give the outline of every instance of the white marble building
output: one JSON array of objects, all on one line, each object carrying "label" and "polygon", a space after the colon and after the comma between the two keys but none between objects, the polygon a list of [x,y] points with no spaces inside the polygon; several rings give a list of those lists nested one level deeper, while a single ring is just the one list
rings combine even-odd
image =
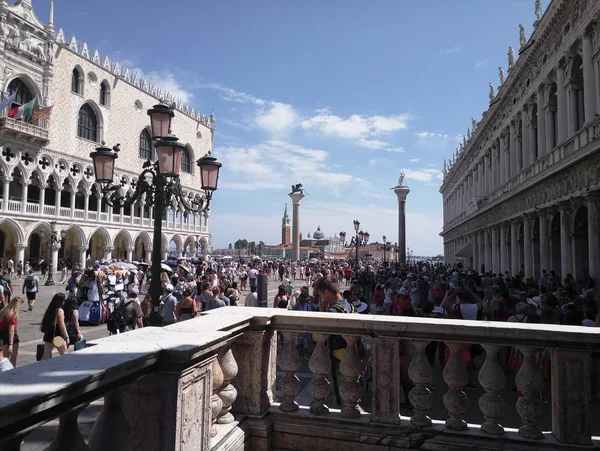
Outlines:
[{"label": "white marble building", "polygon": [[520,47],[518,51],[509,48],[506,78],[503,68],[499,68],[499,87],[490,84],[490,106],[478,124],[475,119],[456,155],[446,169],[442,189],[444,212],[444,257],[447,262],[464,261],[467,266],[479,269],[484,265],[486,271],[516,273],[523,271],[525,276],[538,277],[542,269],[553,270],[563,277],[568,273],[578,276],[581,270],[587,270],[600,282],[600,252],[598,214],[600,177],[600,2],[588,0],[552,0],[542,17],[538,2],[530,1],[536,14],[532,35],[527,39],[524,27],[520,27]]},{"label": "white marble building", "polygon": [[[62,29],[55,33],[52,4],[47,25],[40,21],[33,11],[31,0],[21,0],[13,4],[0,0],[0,93],[3,100],[17,89],[17,95],[12,106],[22,105],[36,96],[41,107],[53,105],[52,114],[31,124],[7,117],[8,107],[0,115],[0,257],[26,261],[52,257],[55,269],[58,258],[66,258],[75,263],[102,258],[151,259],[153,211],[141,201],[128,208],[110,208],[98,194],[89,155],[103,140],[110,147],[120,142],[121,151],[116,162],[116,182],[120,183],[124,192],[132,193],[144,161],[153,156],[146,110],[162,99],[177,105],[172,130],[186,146],[182,161],[181,180],[185,189],[194,194],[200,191],[200,176],[195,161],[211,150],[215,124],[214,116],[207,117],[145,78],[94,50],[74,37],[67,38]],[[209,248],[208,215],[185,214],[182,209],[169,210],[163,221],[163,253],[165,257],[169,243],[174,242],[178,253],[195,253],[198,242],[205,251]],[[64,240],[49,251],[47,239],[51,221],[56,221],[56,229],[67,231]]]}]

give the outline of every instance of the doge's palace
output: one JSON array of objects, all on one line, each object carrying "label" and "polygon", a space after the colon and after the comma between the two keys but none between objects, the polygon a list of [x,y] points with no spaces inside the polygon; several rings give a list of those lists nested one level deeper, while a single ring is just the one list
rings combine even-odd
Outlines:
[{"label": "doge's palace", "polygon": [[[211,150],[215,127],[214,115],[206,116],[130,69],[88,47],[86,42],[66,35],[62,28],[55,32],[53,5],[50,1],[50,13],[46,25],[36,17],[31,0],[20,0],[13,4],[0,0],[0,83],[2,100],[16,92],[14,100],[0,115],[0,258],[36,263],[40,258],[51,259],[56,269],[59,258],[84,264],[87,259],[120,258],[131,260],[150,260],[152,227],[154,210],[146,206],[143,199],[129,208],[109,207],[97,190],[89,154],[104,141],[110,147],[120,143],[121,151],[116,161],[115,182],[120,184],[124,193],[132,193],[144,161],[154,157],[146,111],[161,99],[177,106],[172,130],[186,146],[182,159],[181,182],[189,195],[201,194],[199,169],[194,162]],[[167,256],[169,242],[179,255],[194,254],[200,245],[205,254],[209,249],[208,214],[188,214],[174,204],[163,220],[163,258]],[[39,108],[52,106],[51,115],[29,122],[7,116],[9,109],[24,105],[35,98]],[[47,242],[53,220],[56,230],[65,232],[63,241],[49,250]]]},{"label": "doge's palace", "polygon": [[515,24],[515,37],[519,36],[518,45],[508,47],[506,65],[498,68],[498,81],[489,84],[490,105],[479,122],[472,118],[470,127],[452,160],[445,166],[442,192],[444,211],[444,255],[447,262],[462,261],[468,267],[498,274],[523,272],[526,277],[539,278],[542,270],[553,271],[563,278],[570,272],[576,279],[588,271],[596,281],[600,280],[600,253],[598,207],[600,197],[600,2],[589,0],[552,0],[542,16],[540,2],[531,0],[534,23],[529,38],[525,26]]}]

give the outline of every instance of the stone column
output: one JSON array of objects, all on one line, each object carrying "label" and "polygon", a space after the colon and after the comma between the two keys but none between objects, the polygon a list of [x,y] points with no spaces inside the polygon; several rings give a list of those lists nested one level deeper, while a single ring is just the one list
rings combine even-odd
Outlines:
[{"label": "stone column", "polygon": [[55,216],[59,217],[60,215],[60,209],[62,194],[62,188],[61,186],[57,186],[55,192],[56,193],[55,200]]},{"label": "stone column", "polygon": [[598,209],[597,207],[598,203],[598,195],[591,195],[586,197],[588,217],[588,243],[589,265],[589,275],[595,280],[600,280],[600,247],[599,232]]},{"label": "stone column", "polygon": [[517,174],[517,149],[516,126],[514,120],[510,122],[509,133],[509,153],[510,157],[509,180]]},{"label": "stone column", "polygon": [[546,133],[546,144],[545,153],[549,153],[554,149],[555,124],[553,118],[554,114],[557,110],[556,106],[551,105],[547,105],[545,108]]},{"label": "stone column", "polygon": [[103,258],[108,260],[112,258],[112,252],[114,249],[114,247],[110,246],[106,246],[102,247],[103,254]]},{"label": "stone column", "polygon": [[[61,243],[60,242],[58,243],[53,243],[51,249],[51,260],[52,264],[50,270],[54,273],[53,275],[59,272],[58,261],[58,253],[61,247]],[[60,233],[58,236],[60,237]]]},{"label": "stone column", "polygon": [[518,249],[518,222],[512,219],[510,228],[511,236],[511,265],[510,274],[513,278],[520,270],[519,264]]},{"label": "stone column", "polygon": [[530,157],[531,153],[530,144],[530,114],[531,107],[526,104],[521,114],[522,119],[521,122],[522,127],[521,132],[521,170],[529,166],[531,161]]},{"label": "stone column", "polygon": [[77,246],[76,249],[78,251],[79,255],[79,262],[82,268],[86,270],[86,258],[87,246],[81,245],[83,246]]},{"label": "stone column", "polygon": [[299,216],[300,202],[305,195],[301,192],[299,193],[290,193],[289,195],[292,201],[293,208],[292,227],[292,261],[296,261],[296,262],[300,260],[300,218]]},{"label": "stone column", "polygon": [[96,194],[97,202],[97,207],[96,212],[97,214],[96,221],[100,221],[100,217],[102,209],[102,200],[103,196],[99,194]]},{"label": "stone column", "polygon": [[495,175],[497,168],[496,169],[495,156],[495,149],[493,144],[489,152],[489,164],[488,166],[490,170],[489,179],[489,187],[488,191],[491,195],[495,189],[496,185],[495,184]]},{"label": "stone column", "polygon": [[524,251],[524,267],[525,277],[528,278],[533,276],[533,263],[532,246],[531,225],[531,221],[529,215],[524,215],[523,217],[524,241],[523,245]]},{"label": "stone column", "polygon": [[578,113],[578,91],[579,87],[578,84],[569,80],[567,92],[568,100],[568,138],[569,138],[575,135],[578,129],[577,117]]},{"label": "stone column", "polygon": [[490,250],[489,241],[488,239],[489,233],[487,229],[483,231],[484,258],[485,272],[487,272],[491,271],[490,258]]},{"label": "stone column", "polygon": [[26,212],[27,205],[28,189],[29,184],[31,183],[30,180],[23,179],[22,182],[22,192],[21,209],[21,213],[25,214]]},{"label": "stone column", "polygon": [[561,278],[565,278],[566,274],[572,272],[572,251],[571,234],[569,205],[566,203],[559,204],[560,216],[560,235],[561,247],[560,251],[561,257]]},{"label": "stone column", "polygon": [[507,229],[502,224],[499,229],[500,231],[500,271],[499,271],[502,275],[505,271],[509,270],[508,259],[507,239],[506,238]]},{"label": "stone column", "polygon": [[74,218],[76,194],[75,190],[71,192],[70,205],[70,217],[73,218]]},{"label": "stone column", "polygon": [[493,273],[497,273],[498,271],[497,259],[498,255],[498,249],[496,243],[497,243],[498,231],[494,225],[491,229],[491,265],[490,269]]},{"label": "stone column", "polygon": [[24,265],[25,259],[24,255],[25,255],[24,251],[27,246],[23,243],[17,243],[13,245],[16,251],[16,255],[14,261],[17,264],[20,260]]},{"label": "stone column", "polygon": [[406,263],[406,231],[405,208],[406,199],[410,191],[409,187],[402,184],[400,184],[393,188],[398,198],[398,239],[399,261],[401,263]]},{"label": "stone column", "polygon": [[39,199],[39,214],[41,217],[44,213],[45,195],[45,189],[46,189],[48,185],[46,184],[41,184],[39,188],[39,194],[40,192]]},{"label": "stone column", "polygon": [[546,115],[544,109],[545,88],[545,84],[543,82],[538,88],[536,99],[537,107],[537,138],[538,158],[543,157],[546,153]]},{"label": "stone column", "polygon": [[89,207],[89,199],[91,195],[91,192],[87,191],[85,191],[84,194],[84,218],[87,222],[88,219]]},{"label": "stone column", "polygon": [[9,195],[10,187],[10,183],[13,179],[14,178],[8,176],[4,176],[3,179],[3,200],[2,211],[7,212],[8,210]]},{"label": "stone column", "polygon": [[478,243],[479,261],[479,265],[476,269],[478,272],[482,270],[481,269],[482,265],[485,265],[485,235],[483,231],[479,231],[478,233],[477,231]]},{"label": "stone column", "polygon": [[540,228],[539,232],[540,240],[540,274],[535,274],[537,279],[541,274],[541,270],[545,270],[549,273],[551,269],[550,254],[549,238],[548,229],[548,219],[547,214],[544,210],[539,212]]},{"label": "stone column", "polygon": [[583,48],[583,82],[585,95],[584,97],[585,123],[588,123],[593,120],[596,112],[596,91],[597,87],[595,84],[593,56],[592,30],[587,29],[584,34],[582,46]]},{"label": "stone column", "polygon": [[128,247],[126,248],[127,256],[127,261],[131,262],[133,259],[133,255],[134,247]]},{"label": "stone column", "polygon": [[565,83],[566,83],[565,68],[565,62],[564,59],[559,62],[557,69],[557,108],[558,144],[563,143],[567,138],[567,127],[568,123],[567,108],[567,99]]}]

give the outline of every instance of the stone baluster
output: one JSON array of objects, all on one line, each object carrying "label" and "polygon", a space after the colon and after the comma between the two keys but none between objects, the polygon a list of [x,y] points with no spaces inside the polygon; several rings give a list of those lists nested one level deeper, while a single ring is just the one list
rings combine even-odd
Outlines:
[{"label": "stone baluster", "polygon": [[340,371],[344,377],[344,381],[339,390],[343,405],[340,413],[342,417],[349,418],[356,418],[360,417],[360,413],[356,406],[361,396],[361,389],[358,380],[362,373],[364,367],[357,350],[356,343],[361,337],[345,335],[343,337],[347,343],[347,347],[340,363]]},{"label": "stone baluster", "polygon": [[218,395],[222,402],[222,408],[217,419],[217,423],[222,424],[228,424],[234,421],[234,416],[230,413],[231,408],[237,397],[237,391],[232,383],[238,373],[238,366],[230,346],[224,346],[219,353],[218,359],[223,375],[224,382],[222,386],[223,388],[219,391]]},{"label": "stone baluster", "polygon": [[125,386],[109,393],[104,396],[104,402],[101,412],[93,426],[89,439],[89,447],[91,451],[102,451],[107,449],[116,450],[122,449],[130,440],[130,430],[122,406],[122,401],[124,390],[129,386]]},{"label": "stone baluster", "polygon": [[529,347],[518,347],[524,356],[522,365],[515,379],[517,387],[522,394],[517,400],[516,409],[522,420],[523,425],[519,429],[519,434],[525,438],[534,439],[540,439],[544,437],[540,428],[540,420],[543,414],[543,403],[538,398],[544,387],[544,381],[540,370],[535,364],[535,356],[537,349]]},{"label": "stone baluster", "polygon": [[329,412],[329,408],[325,405],[326,399],[329,394],[331,389],[331,385],[327,378],[332,365],[327,344],[328,334],[312,334],[312,338],[317,342],[309,361],[309,367],[314,376],[309,384],[309,392],[312,398],[310,408],[310,412],[317,414],[324,414]]},{"label": "stone baluster", "polygon": [[18,433],[18,435],[13,438],[6,441],[0,445],[0,451],[20,451],[23,440],[29,435],[30,431],[24,433],[22,432]]},{"label": "stone baluster", "polygon": [[432,379],[432,369],[425,353],[425,348],[429,343],[429,341],[416,340],[412,342],[416,348],[416,354],[411,363],[408,370],[408,374],[414,385],[408,396],[410,402],[414,409],[414,413],[410,421],[413,426],[423,427],[431,425],[431,420],[427,413],[431,407],[433,402],[433,397],[428,387]]},{"label": "stone baluster", "polygon": [[447,344],[451,351],[451,355],[443,371],[443,376],[445,383],[449,386],[449,391],[444,394],[443,401],[450,417],[446,421],[446,427],[453,430],[466,430],[468,427],[466,422],[462,419],[462,415],[468,410],[468,399],[463,390],[468,382],[468,374],[466,364],[462,362],[461,353],[463,346],[461,343],[449,342]]},{"label": "stone baluster", "polygon": [[481,427],[484,432],[494,435],[500,435],[504,433],[504,428],[498,423],[503,414],[505,409],[505,403],[500,394],[506,384],[506,379],[503,370],[498,361],[498,356],[501,346],[493,344],[484,344],[482,345],[486,352],[486,359],[479,373],[478,379],[480,384],[486,392],[479,400],[479,407],[483,414],[486,421]]},{"label": "stone baluster", "polygon": [[223,403],[218,393],[224,382],[224,376],[220,365],[218,359],[214,359],[212,365],[212,385],[211,408],[211,422],[210,437],[212,438],[217,435],[217,431],[216,426],[218,417],[223,407]]},{"label": "stone baluster", "polygon": [[295,374],[300,368],[302,361],[295,344],[295,338],[297,334],[294,332],[282,332],[284,343],[283,348],[278,357],[278,365],[285,374],[280,380],[280,386],[283,398],[280,404],[279,409],[284,412],[292,412],[298,410],[299,405],[294,401],[301,387],[301,383],[299,379]]},{"label": "stone baluster", "polygon": [[47,451],[61,451],[65,450],[82,451],[90,451],[84,440],[79,429],[78,422],[78,415],[88,406],[85,404],[69,411],[60,416],[59,420],[59,424],[56,435]]}]

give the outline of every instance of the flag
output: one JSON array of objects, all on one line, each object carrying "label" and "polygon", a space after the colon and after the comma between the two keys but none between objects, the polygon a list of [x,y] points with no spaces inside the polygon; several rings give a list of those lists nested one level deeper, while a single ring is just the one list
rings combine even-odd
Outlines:
[{"label": "flag", "polygon": [[53,105],[48,107],[38,109],[32,113],[30,121],[32,122],[42,118],[50,115],[53,107]]},{"label": "flag", "polygon": [[6,107],[11,105],[15,98],[16,98],[17,90],[16,90],[11,94],[7,97],[7,98],[0,102],[0,111],[3,111]]},{"label": "flag", "polygon": [[15,119],[20,119],[29,117],[32,113],[35,106],[37,102],[37,96],[34,99],[27,103],[17,108],[11,108],[8,115],[9,117],[13,117]]}]

